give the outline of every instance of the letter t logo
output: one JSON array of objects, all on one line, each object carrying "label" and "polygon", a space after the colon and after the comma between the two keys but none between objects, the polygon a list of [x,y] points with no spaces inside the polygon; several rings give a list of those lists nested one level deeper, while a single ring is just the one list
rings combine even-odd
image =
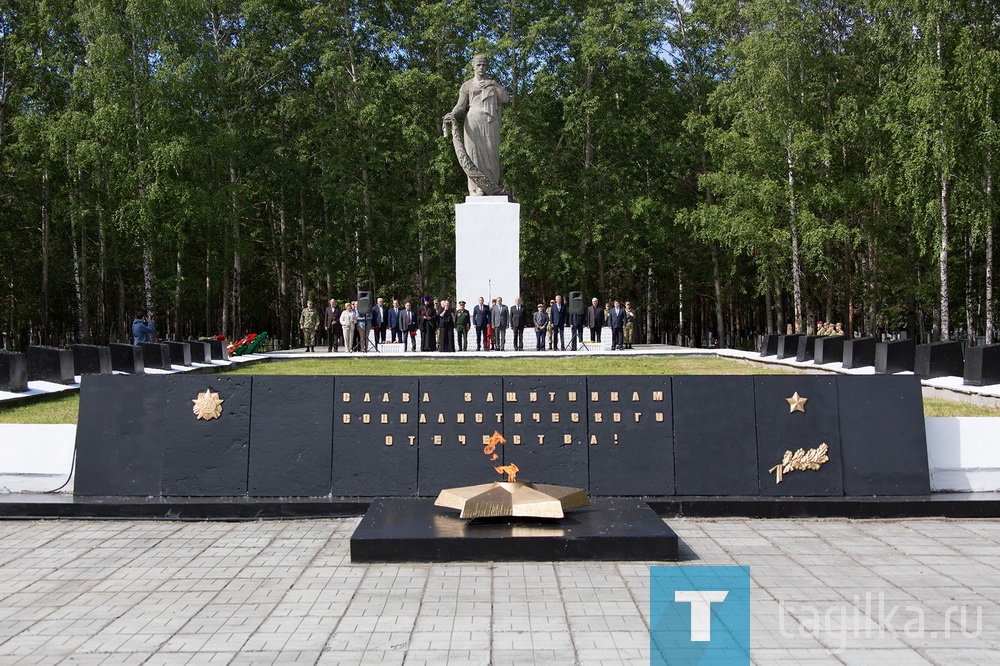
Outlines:
[{"label": "letter t logo", "polygon": [[691,642],[702,642],[711,641],[711,603],[724,601],[728,595],[728,591],[696,591],[676,590],[674,596],[674,602],[691,603],[690,615],[691,623],[690,637]]}]

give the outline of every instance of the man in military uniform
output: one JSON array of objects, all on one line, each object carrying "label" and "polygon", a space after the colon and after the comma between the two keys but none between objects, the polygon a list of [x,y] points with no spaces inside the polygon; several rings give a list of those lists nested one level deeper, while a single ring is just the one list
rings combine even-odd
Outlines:
[{"label": "man in military uniform", "polygon": [[630,302],[625,302],[626,318],[626,322],[624,328],[624,344],[626,349],[632,349],[634,334],[635,311],[633,309]]},{"label": "man in military uniform", "polygon": [[303,334],[305,349],[308,352],[313,352],[315,344],[316,332],[320,324],[320,314],[313,306],[313,302],[309,299],[305,308],[301,311],[299,325]]},{"label": "man in military uniform", "polygon": [[457,332],[458,342],[458,351],[466,351],[468,346],[468,333],[471,327],[471,319],[470,312],[465,309],[466,301],[459,301],[457,309],[455,313],[455,328]]}]

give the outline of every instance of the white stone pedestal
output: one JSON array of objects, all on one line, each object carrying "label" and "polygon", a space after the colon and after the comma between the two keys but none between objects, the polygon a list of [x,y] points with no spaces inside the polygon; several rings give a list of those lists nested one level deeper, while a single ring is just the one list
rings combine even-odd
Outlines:
[{"label": "white stone pedestal", "polygon": [[506,196],[468,196],[465,203],[456,205],[456,299],[466,301],[466,308],[470,310],[478,303],[478,297],[482,296],[488,305],[491,299],[500,296],[505,304],[512,305],[516,297],[520,296],[519,253],[519,204],[510,202]]}]

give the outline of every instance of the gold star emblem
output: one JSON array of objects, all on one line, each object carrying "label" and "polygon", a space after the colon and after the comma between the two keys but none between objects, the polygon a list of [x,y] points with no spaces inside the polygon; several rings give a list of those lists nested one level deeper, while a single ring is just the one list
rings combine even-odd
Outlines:
[{"label": "gold star emblem", "polygon": [[804,406],[808,399],[800,396],[796,390],[792,397],[786,398],[786,402],[790,405],[790,414],[797,411],[800,412],[805,413]]},{"label": "gold star emblem", "polygon": [[224,401],[219,395],[207,388],[204,393],[199,393],[196,399],[192,400],[193,404],[193,412],[198,419],[210,420],[220,418],[223,409],[222,405]]}]

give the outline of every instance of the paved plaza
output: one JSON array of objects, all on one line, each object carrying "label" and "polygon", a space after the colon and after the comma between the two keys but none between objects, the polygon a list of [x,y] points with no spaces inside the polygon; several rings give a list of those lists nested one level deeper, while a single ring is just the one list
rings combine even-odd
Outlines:
[{"label": "paved plaza", "polygon": [[[293,664],[645,664],[649,662],[649,563],[351,564],[348,540],[360,518],[341,519],[255,522],[9,521],[0,523],[0,664]],[[828,520],[668,519],[683,541],[681,565],[747,565],[752,573],[752,659],[759,664],[1000,664],[1000,520]]]}]

